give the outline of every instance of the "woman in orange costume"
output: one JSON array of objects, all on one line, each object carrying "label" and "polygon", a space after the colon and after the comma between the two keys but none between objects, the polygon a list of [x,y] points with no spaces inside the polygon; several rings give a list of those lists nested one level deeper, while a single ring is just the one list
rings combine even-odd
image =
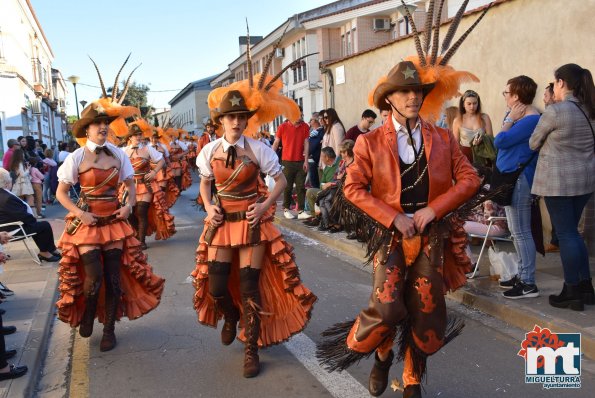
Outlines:
[{"label": "woman in orange costume", "polygon": [[170,148],[169,152],[170,152],[171,167],[175,182],[180,192],[187,188],[183,188],[183,178],[185,167],[187,170],[187,163],[184,157],[188,152],[188,148],[183,142],[179,140],[180,130],[170,128],[166,131],[172,140],[169,144]]},{"label": "woman in orange costume", "polygon": [[[103,98],[96,101],[83,110],[81,117],[73,126],[73,133],[82,146],[67,158],[58,171],[59,184],[56,197],[69,212],[66,218],[67,226],[58,244],[63,255],[58,272],[60,281],[60,296],[57,303],[59,319],[75,327],[80,325],[79,334],[83,337],[89,337],[92,333],[95,316],[104,324],[103,335],[100,345],[100,351],[109,351],[116,346],[115,321],[125,315],[130,319],[138,318],[155,308],[159,304],[165,280],[153,273],[127,220],[136,199],[132,167],[128,158],[122,150],[108,142],[108,123],[125,123],[123,118],[139,113],[137,108],[120,106],[123,97],[117,100],[117,77],[113,97],[108,97],[102,81]],[[131,193],[128,204],[122,205],[118,202],[117,189],[120,182],[124,183]],[[81,200],[75,205],[69,198],[70,187],[78,182],[81,186]]]},{"label": "woman in orange costume", "polygon": [[187,136],[186,139],[186,144],[188,148],[189,151],[187,155],[187,159],[188,165],[190,170],[196,170],[197,145],[196,144],[197,137],[195,136]]},{"label": "woman in orange costume", "polygon": [[[165,192],[166,204],[168,209],[172,207],[176,202],[180,192],[174,181],[174,178],[170,164],[171,164],[169,153],[166,145],[163,140],[165,138],[162,129],[157,128],[151,136],[151,144],[153,148],[162,154],[165,161],[165,166],[160,169],[157,173],[155,180],[158,184],[163,192]],[[156,164],[152,163],[151,168],[156,169]]]},{"label": "woman in orange costume", "polygon": [[[137,232],[137,236],[141,242],[142,249],[146,249],[145,237],[155,233],[155,240],[166,240],[175,234],[174,217],[169,213],[164,193],[160,188],[155,178],[157,174],[165,164],[164,156],[151,146],[147,146],[141,143],[144,132],[150,133],[150,127],[144,120],[140,119],[130,124],[128,132],[128,146],[123,149],[130,159],[135,172],[134,174],[136,193],[136,205],[130,218],[130,222]],[[157,163],[156,167],[151,170],[151,163]]]},{"label": "woman in orange costume", "polygon": [[[250,118],[254,117],[257,109],[249,109],[241,92],[226,87],[218,103],[210,97],[213,119],[223,125],[224,133],[222,137],[206,145],[196,159],[201,178],[200,191],[208,213],[197,251],[197,265],[193,275],[196,289],[194,304],[200,323],[215,327],[221,317],[225,319],[221,334],[222,343],[227,346],[235,340],[238,320],[242,329],[238,338],[245,343],[244,377],[255,377],[260,371],[258,348],[280,343],[302,330],[308,321],[316,298],[301,282],[298,269],[293,260],[292,247],[284,241],[281,234],[273,225],[275,202],[285,187],[286,182],[276,155],[269,147],[243,134]],[[258,173],[263,172],[275,179],[275,188],[269,195]],[[217,186],[217,194],[211,195],[211,184]]]}]

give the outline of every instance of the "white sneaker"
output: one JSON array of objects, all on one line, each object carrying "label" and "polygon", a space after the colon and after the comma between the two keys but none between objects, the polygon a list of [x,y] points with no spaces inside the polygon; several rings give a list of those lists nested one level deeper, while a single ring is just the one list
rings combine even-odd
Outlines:
[{"label": "white sneaker", "polygon": [[301,220],[303,220],[308,219],[312,217],[310,214],[305,211],[300,211],[298,214],[297,218]]},{"label": "white sneaker", "polygon": [[295,219],[296,217],[290,210],[286,209],[284,209],[284,214],[285,218],[290,219]]}]

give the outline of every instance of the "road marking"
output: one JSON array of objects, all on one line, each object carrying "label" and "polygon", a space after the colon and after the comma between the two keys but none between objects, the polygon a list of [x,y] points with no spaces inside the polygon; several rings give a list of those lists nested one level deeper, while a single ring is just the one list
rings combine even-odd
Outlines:
[{"label": "road marking", "polygon": [[288,342],[283,344],[302,364],[329,392],[334,398],[359,398],[369,396],[369,391],[346,371],[329,373],[320,366],[316,359],[316,346],[314,342],[303,333],[295,334]]},{"label": "road marking", "polygon": [[72,357],[72,365],[69,390],[69,397],[79,397],[84,398],[89,397],[89,378],[88,373],[89,351],[89,338],[80,338],[77,332],[75,335]]}]

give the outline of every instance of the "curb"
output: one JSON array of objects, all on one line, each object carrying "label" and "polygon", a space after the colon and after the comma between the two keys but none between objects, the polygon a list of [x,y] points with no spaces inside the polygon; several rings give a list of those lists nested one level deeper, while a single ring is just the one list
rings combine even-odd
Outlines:
[{"label": "curb", "polygon": [[[554,330],[559,333],[572,333],[581,332],[581,351],[585,357],[595,360],[595,336],[591,333],[572,323],[541,312],[536,311],[528,306],[520,307],[500,303],[497,297],[493,297],[469,284],[453,292],[447,293],[446,298],[475,309],[523,330],[530,331],[537,325]],[[363,264],[365,253],[363,245],[347,241],[343,239],[338,239],[336,234],[324,234],[307,227],[297,220],[291,220],[275,215],[275,222],[284,228],[294,231],[352,257]],[[357,267],[372,274],[372,267]]]},{"label": "curb", "polygon": [[50,336],[52,331],[52,323],[55,317],[55,305],[58,295],[58,281],[57,268],[50,266],[47,282],[42,295],[39,300],[36,311],[31,324],[31,328],[24,345],[22,357],[19,362],[27,365],[29,369],[26,375],[20,378],[13,380],[8,390],[10,396],[19,397],[25,397],[29,398],[34,396],[37,384],[41,377],[42,366],[47,354],[47,350]]}]

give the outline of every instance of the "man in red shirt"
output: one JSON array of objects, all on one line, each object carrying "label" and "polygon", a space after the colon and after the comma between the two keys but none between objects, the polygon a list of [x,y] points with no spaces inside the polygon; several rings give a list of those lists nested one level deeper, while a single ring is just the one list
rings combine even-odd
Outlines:
[{"label": "man in red shirt", "polygon": [[14,150],[20,148],[20,145],[18,141],[14,139],[9,139],[7,142],[8,149],[5,153],[3,157],[3,168],[7,170],[11,169],[10,168],[10,164]]},{"label": "man in red shirt", "polygon": [[282,159],[283,172],[287,181],[287,187],[285,188],[283,205],[284,211],[284,216],[289,219],[293,219],[296,217],[290,210],[294,182],[296,186],[298,218],[308,218],[309,216],[304,212],[305,198],[305,182],[308,165],[307,156],[303,155],[309,153],[309,128],[308,124],[304,122],[302,116],[295,124],[287,120],[279,126],[275,138],[272,149],[276,152],[280,144],[282,145]]},{"label": "man in red shirt", "polygon": [[359,123],[351,128],[346,132],[345,139],[349,139],[355,142],[359,136],[366,133],[370,131],[371,126],[374,124],[377,114],[370,109],[366,109],[362,114]]}]

